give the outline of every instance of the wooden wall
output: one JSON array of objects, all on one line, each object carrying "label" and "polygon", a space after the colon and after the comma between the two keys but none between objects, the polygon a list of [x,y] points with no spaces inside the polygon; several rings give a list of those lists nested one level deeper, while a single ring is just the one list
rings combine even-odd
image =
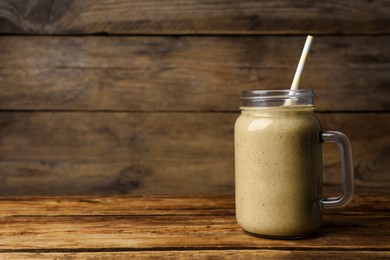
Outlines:
[{"label": "wooden wall", "polygon": [[[390,1],[373,1],[363,0],[339,1],[247,0],[243,1],[221,0],[206,1],[188,0],[114,0],[60,1],[50,0],[3,1],[0,6],[0,195],[22,195],[128,194],[135,195],[222,194],[234,192],[233,125],[238,113],[240,91],[246,89],[287,89],[290,85],[307,33],[316,35],[300,86],[313,89],[316,95],[315,104],[324,129],[342,131],[350,137],[353,147],[357,192],[389,192],[390,179]],[[328,143],[324,148],[324,178],[329,191],[340,182],[338,150]]]}]

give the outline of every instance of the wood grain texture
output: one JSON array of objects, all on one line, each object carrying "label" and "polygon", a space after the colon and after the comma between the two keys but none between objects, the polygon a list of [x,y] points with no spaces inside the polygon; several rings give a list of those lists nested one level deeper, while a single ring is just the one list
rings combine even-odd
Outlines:
[{"label": "wood grain texture", "polygon": [[390,256],[390,252],[384,251],[354,251],[348,250],[348,252],[340,251],[322,251],[312,250],[308,251],[292,250],[271,250],[263,249],[255,250],[250,250],[192,250],[156,251],[147,251],[113,252],[83,252],[43,253],[1,253],[0,256],[4,259],[10,259],[14,260],[23,259],[120,259],[193,259],[273,259],[333,259],[380,259],[388,259]]},{"label": "wood grain texture", "polygon": [[[118,113],[38,112],[1,112],[0,117],[0,145],[1,195],[42,194],[58,195],[87,194],[127,194],[138,195],[153,194],[157,195],[180,194],[220,194],[233,193],[234,181],[233,125],[238,114],[234,113]],[[357,188],[373,188],[377,191],[388,192],[389,182],[388,174],[390,167],[388,159],[390,145],[388,135],[390,128],[389,113],[360,113],[320,113],[319,117],[325,130],[339,130],[348,135],[352,143]],[[334,185],[339,182],[339,156],[338,151],[324,148],[325,184]]]},{"label": "wood grain texture", "polygon": [[[155,111],[238,111],[240,90],[248,89],[289,89],[304,41],[304,37],[270,37],[0,37],[0,109],[15,110],[88,110]],[[312,49],[302,77],[301,88],[312,88],[316,95],[316,107],[318,111],[390,111],[390,73],[390,36],[372,37],[361,36],[349,37],[317,37]]]},{"label": "wood grain texture", "polygon": [[[243,252],[265,253],[271,251],[278,255],[288,254],[294,250],[293,256],[299,256],[301,251],[305,251],[308,256],[320,251],[323,256],[329,249],[332,253],[350,251],[356,255],[361,252],[363,256],[373,252],[372,256],[390,251],[390,236],[389,195],[377,195],[368,197],[362,196],[341,211],[336,210],[325,213],[323,226],[315,236],[302,240],[273,240],[247,236],[238,225],[235,219],[233,197],[211,197],[208,202],[205,198],[196,198],[185,197],[180,199],[162,198],[151,198],[151,204],[155,206],[156,199],[160,201],[158,208],[162,209],[159,215],[149,214],[149,198],[124,197],[110,200],[111,208],[115,212],[116,205],[125,214],[117,215],[94,215],[94,203],[86,205],[85,201],[99,201],[98,197],[72,198],[30,198],[43,208],[48,204],[48,209],[35,208],[33,215],[22,215],[28,198],[20,198],[21,212],[15,213],[14,206],[18,204],[18,197],[13,200],[14,204],[4,204],[0,218],[2,243],[0,245],[0,257],[2,253],[12,254],[40,253],[44,255],[48,253],[73,253],[116,252],[135,253],[144,252],[145,256],[153,250],[158,256],[161,250],[167,254],[183,250],[210,252],[216,253],[215,250],[220,250],[222,254]],[[210,213],[209,206],[215,202],[219,203],[226,201],[226,207],[234,213],[228,214]],[[77,210],[69,211],[68,206],[72,199],[75,206],[80,201],[79,207],[81,211],[90,209],[90,214],[84,215],[77,214]],[[197,213],[203,210],[199,202],[203,199],[208,214],[180,214],[181,209],[186,212],[192,209]],[[144,203],[144,211],[136,214],[127,214],[123,206],[128,204],[128,212],[133,212],[133,205],[140,205]],[[370,211],[369,205],[375,205],[376,201],[385,208],[376,212]],[[55,204],[59,215],[48,215]],[[175,209],[176,214],[166,210],[171,208]],[[191,206],[194,199],[196,206]],[[107,202],[107,197],[101,199]],[[65,214],[60,214],[63,208]]]},{"label": "wood grain texture", "polygon": [[206,1],[186,0],[171,0],[162,2],[157,0],[144,1],[140,0],[127,1],[123,0],[108,1],[100,0],[76,1],[72,0],[64,1],[38,0],[32,1],[15,0],[13,1],[2,1],[0,5],[0,33],[53,34],[200,34],[305,34],[309,33],[320,34],[354,34],[359,33],[374,34],[390,32],[390,4],[387,0],[375,1],[358,0],[343,2],[333,0],[325,1],[301,1],[297,2],[291,0],[263,1],[247,0],[243,1],[223,0]]},{"label": "wood grain texture", "polygon": [[296,249],[307,250],[325,250],[329,248],[342,251],[349,250],[381,251],[389,250],[389,228],[390,216],[353,215],[324,217],[324,225],[316,237],[305,240],[305,244],[300,241],[277,241],[251,237],[244,233],[238,225],[234,216],[194,216],[167,216],[99,217],[92,216],[58,217],[27,217],[1,218],[0,223],[3,227],[0,233],[2,240],[0,247],[0,252],[5,252],[21,250],[27,248],[31,251],[35,250],[42,251],[46,248],[62,251],[71,249],[75,251],[91,251],[109,248],[113,251],[129,250],[172,249],[188,248],[197,249],[224,249],[228,248],[290,250]]},{"label": "wood grain texture", "polygon": [[[88,196],[69,196],[61,197],[45,196],[8,196],[0,197],[0,202],[3,209],[0,213],[0,217],[27,216],[84,216],[127,216],[146,215],[150,216],[173,215],[192,216],[190,215],[205,216],[220,216],[235,215],[234,195],[194,196],[169,196],[159,197],[141,196],[143,197],[117,195],[105,196]],[[368,194],[355,194],[352,201],[346,208],[335,210],[329,210],[326,214],[362,214],[362,212],[368,211],[372,214],[378,214],[389,213],[389,204],[388,195]]]},{"label": "wood grain texture", "polygon": [[[0,38],[0,195],[36,194],[47,195],[101,194],[161,195],[182,194],[228,194],[234,192],[232,126],[237,115],[240,91],[246,89],[286,89],[290,84],[303,44],[305,34],[310,33],[317,35],[300,86],[313,89],[316,95],[316,107],[325,129],[342,130],[352,139],[357,189],[389,193],[389,154],[390,70],[390,3],[385,0],[372,1],[356,0],[345,3],[338,1],[239,1],[224,0],[208,1],[183,0],[151,1],[100,0],[94,1],[17,0],[0,2],[0,34],[19,34]],[[340,184],[338,150],[330,145],[324,145],[325,185],[330,191],[338,191]]]}]

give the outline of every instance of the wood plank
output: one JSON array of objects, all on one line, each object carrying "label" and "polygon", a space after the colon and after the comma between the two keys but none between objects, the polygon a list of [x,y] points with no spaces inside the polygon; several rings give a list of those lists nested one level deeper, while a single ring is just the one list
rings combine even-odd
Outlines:
[{"label": "wood plank", "polygon": [[54,253],[46,252],[24,253],[0,253],[0,257],[3,259],[10,259],[14,260],[23,259],[120,259],[192,259],[251,259],[255,258],[268,259],[314,259],[312,258],[320,259],[339,258],[346,259],[386,259],[390,258],[390,252],[386,251],[333,251],[325,251],[312,250],[308,251],[292,250],[254,250],[187,250],[183,251],[179,250],[159,251],[141,251],[119,252],[64,252]]},{"label": "wood plank", "polygon": [[[0,112],[0,147],[1,195],[20,195],[24,194],[49,195],[106,194],[158,195],[193,194],[233,194],[234,181],[233,126],[237,113],[103,113],[53,112]],[[388,136],[390,129],[390,113],[319,113],[324,129],[342,131],[350,137],[353,146],[356,186],[362,188],[371,188],[378,192],[388,192],[389,182],[388,173],[390,166],[387,158],[389,154],[390,140]],[[338,152],[324,148],[325,183],[334,185],[339,181]]]},{"label": "wood plank", "polygon": [[[113,215],[118,216],[122,215],[126,216],[135,215],[207,215],[235,215],[233,195],[216,196],[166,197],[146,197],[124,196],[110,196],[81,196],[51,197],[34,196],[0,197],[0,203],[3,209],[0,213],[0,217],[25,216],[56,216],[73,215],[80,216],[84,215],[95,216]],[[372,211],[381,212],[387,207],[387,202],[381,200],[384,196],[365,195],[364,198],[375,203],[376,207]],[[362,204],[359,199],[362,196],[356,196],[353,205],[358,208]]]},{"label": "wood plank", "polygon": [[[69,110],[156,111],[237,111],[239,106],[239,94],[242,89],[284,89],[289,88],[304,41],[304,37],[270,37],[0,37],[0,44],[0,110]],[[315,105],[318,111],[390,111],[390,73],[390,36],[372,37],[364,36],[317,37],[314,44],[301,81],[301,88],[312,88],[316,95]]]},{"label": "wood plank", "polygon": [[107,1],[103,0],[71,1],[57,1],[40,0],[36,1],[2,1],[0,5],[0,33],[53,34],[94,34],[98,33],[107,34],[305,34],[309,33],[322,34],[367,34],[390,33],[390,6],[387,0],[373,1],[358,0],[346,3],[335,0],[297,2],[289,0],[265,1],[247,0],[243,1],[223,0],[206,1],[186,0],[165,0],[163,6],[159,0],[144,1],[140,0],[127,1],[123,0]]},{"label": "wood plank", "polygon": [[[358,188],[361,184],[366,187],[378,187],[375,183],[378,176],[381,182],[386,183],[387,188],[383,187],[383,192],[389,192],[389,175],[390,165],[386,161],[390,154],[390,146],[388,134],[379,134],[378,128],[390,129],[390,114],[381,114],[382,119],[376,118],[376,114],[360,114],[360,120],[356,118],[357,114],[346,114],[339,116],[328,114],[319,114],[322,124],[324,130],[338,130],[343,132],[350,138],[353,152],[355,180],[355,184]],[[327,184],[332,184],[341,183],[340,168],[341,170],[341,163],[338,157],[339,153],[337,146],[333,144],[323,144],[324,152],[323,156],[325,165],[324,172],[324,178]],[[366,132],[378,132],[377,136],[373,138]]]},{"label": "wood plank", "polygon": [[[2,209],[0,213],[0,217],[37,216],[114,216],[133,216],[138,215],[159,216],[164,215],[168,216],[173,215],[191,216],[195,215],[200,216],[226,216],[235,214],[235,210],[234,195],[201,196],[149,197],[121,196],[114,196],[73,196],[59,197],[25,196],[9,197],[11,196],[0,197],[0,202]],[[389,215],[389,195],[380,194],[355,194],[352,201],[344,209],[329,210],[325,213],[329,215],[336,214],[363,215],[368,212],[372,215]]]},{"label": "wood plank", "polygon": [[[302,240],[273,240],[254,237],[246,235],[237,224],[234,215],[171,215],[123,215],[119,216],[111,215],[105,216],[81,215],[67,216],[47,216],[43,215],[0,217],[2,243],[0,245],[0,250],[4,252],[19,251],[28,249],[29,252],[50,250],[55,252],[74,251],[92,251],[106,249],[118,251],[179,249],[183,248],[197,250],[233,249],[238,250],[246,249],[277,250],[329,250],[338,251],[343,250],[360,251],[390,251],[390,216],[388,212],[378,213],[372,213],[366,210],[363,214],[325,214],[323,226],[315,236]],[[380,199],[389,201],[388,194]],[[190,204],[192,199],[182,199]],[[127,198],[132,201],[138,198]],[[57,205],[61,208],[61,202]],[[166,203],[170,203],[168,198]]]}]

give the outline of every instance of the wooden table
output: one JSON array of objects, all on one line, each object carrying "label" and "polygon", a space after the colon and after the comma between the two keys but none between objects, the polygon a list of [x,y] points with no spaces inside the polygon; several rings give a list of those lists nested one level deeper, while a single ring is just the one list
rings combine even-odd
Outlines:
[{"label": "wooden table", "polygon": [[343,210],[327,211],[324,217],[324,224],[316,236],[301,240],[274,240],[258,238],[244,234],[235,220],[234,201],[233,196],[191,197],[98,197],[94,196],[72,197],[0,197],[1,208],[0,251],[0,259],[27,259],[36,258],[83,259],[87,258],[120,259],[148,257],[163,258],[202,258],[211,257],[235,259],[239,257],[246,259],[250,257],[291,258],[314,257],[345,257],[365,259],[378,257],[390,258],[390,195],[356,195],[352,203]]}]

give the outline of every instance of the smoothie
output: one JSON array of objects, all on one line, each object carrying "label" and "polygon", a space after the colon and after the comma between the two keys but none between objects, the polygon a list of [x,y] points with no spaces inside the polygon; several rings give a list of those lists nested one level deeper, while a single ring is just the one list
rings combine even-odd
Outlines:
[{"label": "smoothie", "polygon": [[322,193],[322,180],[321,143],[319,139],[321,129],[320,124],[314,114],[312,105],[294,106],[258,107],[242,107],[240,115],[235,124],[235,168],[236,218],[241,227],[247,232],[263,236],[280,237],[301,237],[310,234],[321,225],[322,217],[322,210],[320,204]]}]

